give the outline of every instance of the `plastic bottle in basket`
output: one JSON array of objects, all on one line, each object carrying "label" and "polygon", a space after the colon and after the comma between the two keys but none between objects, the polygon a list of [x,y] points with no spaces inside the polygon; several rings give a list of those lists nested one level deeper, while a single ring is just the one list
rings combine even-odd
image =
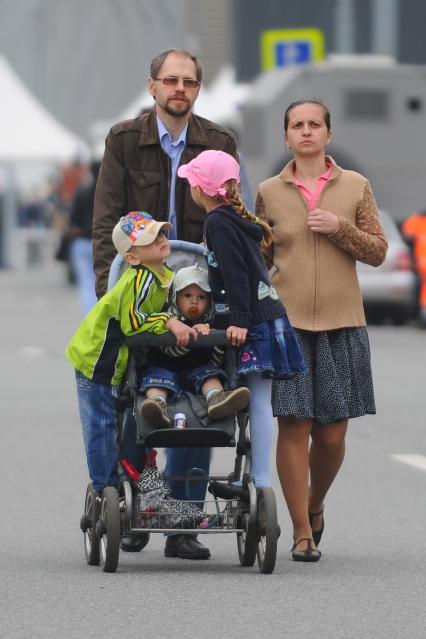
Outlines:
[{"label": "plastic bottle in basket", "polygon": [[177,429],[184,429],[187,427],[186,416],[184,413],[176,413],[174,416],[174,428]]}]

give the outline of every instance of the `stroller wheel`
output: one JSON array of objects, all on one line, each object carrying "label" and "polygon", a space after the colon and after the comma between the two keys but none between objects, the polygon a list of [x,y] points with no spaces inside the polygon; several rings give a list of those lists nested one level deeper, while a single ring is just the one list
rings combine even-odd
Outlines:
[{"label": "stroller wheel", "polygon": [[257,543],[254,531],[246,531],[242,533],[237,533],[237,543],[239,560],[241,565],[245,567],[250,567],[254,565],[256,558]]},{"label": "stroller wheel", "polygon": [[117,568],[118,564],[121,534],[120,513],[119,497],[118,492],[115,487],[106,487],[103,491],[100,512],[99,526],[100,546],[100,559],[104,572],[115,572]]},{"label": "stroller wheel", "polygon": [[99,514],[99,501],[98,494],[93,488],[90,482],[87,487],[85,500],[84,513],[81,519],[80,525],[84,535],[84,547],[86,560],[89,565],[99,565],[100,561],[99,539],[96,532],[96,525]]},{"label": "stroller wheel", "polygon": [[275,567],[277,551],[277,542],[279,534],[279,528],[277,520],[277,511],[275,495],[272,488],[258,488],[258,502],[256,526],[257,551],[258,565],[261,573],[269,574],[272,573]]},{"label": "stroller wheel", "polygon": [[256,528],[256,518],[257,508],[256,504],[257,500],[256,495],[256,490],[253,483],[249,483],[248,487],[250,495],[250,509],[248,513],[246,512],[241,515],[239,527],[244,528],[244,532],[241,533],[237,533],[237,545],[240,564],[245,567],[250,567],[254,565],[256,558],[257,547]]}]

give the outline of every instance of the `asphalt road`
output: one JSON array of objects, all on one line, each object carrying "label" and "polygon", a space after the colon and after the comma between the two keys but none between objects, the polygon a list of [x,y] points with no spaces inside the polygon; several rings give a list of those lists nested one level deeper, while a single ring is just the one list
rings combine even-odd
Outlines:
[{"label": "asphalt road", "polygon": [[[425,638],[426,543],[425,469],[395,459],[394,454],[419,455],[417,461],[426,459],[425,379],[426,333],[415,327],[374,327],[370,330],[376,385],[378,415],[351,422],[345,463],[327,499],[321,562],[310,565],[291,561],[291,536],[288,516],[274,470],[274,478],[282,530],[275,574],[262,576],[257,569],[239,566],[235,535],[213,535],[204,538],[213,553],[210,561],[196,562],[163,558],[163,536],[153,535],[150,544],[138,556],[121,553],[118,573],[109,575],[85,563],[79,520],[82,510],[87,477],[74,388],[73,372],[63,355],[64,347],[80,319],[76,290],[66,285],[62,264],[48,262],[36,268],[0,271],[2,384],[0,393],[2,446],[1,450],[0,639],[94,638],[123,636],[127,639],[185,637],[279,638],[317,639]],[[214,472],[230,472],[234,452],[217,449],[214,455]]]}]

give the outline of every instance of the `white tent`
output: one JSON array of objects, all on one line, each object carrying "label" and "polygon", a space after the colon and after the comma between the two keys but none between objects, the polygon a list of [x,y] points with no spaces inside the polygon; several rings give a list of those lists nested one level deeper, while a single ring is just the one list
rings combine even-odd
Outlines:
[{"label": "white tent", "polygon": [[59,164],[78,159],[82,161],[89,159],[89,148],[83,141],[60,124],[35,98],[16,75],[4,57],[0,56],[0,232],[0,268],[11,263],[10,239],[16,220],[16,193],[35,190],[48,178]]},{"label": "white tent", "polygon": [[247,98],[250,90],[250,84],[237,82],[235,76],[235,68],[232,66],[225,66],[221,70],[213,82],[208,88],[206,93],[201,92],[199,98],[195,104],[195,112],[199,115],[218,123],[233,129],[238,133],[240,128],[240,110]]},{"label": "white tent", "polygon": [[4,57],[0,56],[0,101],[1,107],[0,130],[0,161],[15,162],[36,160],[63,162],[72,160],[78,156],[88,157],[88,146],[79,138],[70,132],[55,119],[35,98],[16,75]]}]

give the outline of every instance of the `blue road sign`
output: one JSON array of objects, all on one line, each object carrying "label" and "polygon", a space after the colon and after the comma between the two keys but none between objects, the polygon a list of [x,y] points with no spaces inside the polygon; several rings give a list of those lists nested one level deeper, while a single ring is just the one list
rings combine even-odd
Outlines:
[{"label": "blue road sign", "polygon": [[260,40],[261,68],[265,70],[286,66],[307,64],[315,62],[321,62],[324,58],[324,37],[322,32],[317,29],[310,28],[306,29],[272,30],[262,32]]},{"label": "blue road sign", "polygon": [[306,64],[312,61],[311,42],[282,42],[276,44],[275,56],[276,58],[276,65],[280,67],[297,64]]}]

